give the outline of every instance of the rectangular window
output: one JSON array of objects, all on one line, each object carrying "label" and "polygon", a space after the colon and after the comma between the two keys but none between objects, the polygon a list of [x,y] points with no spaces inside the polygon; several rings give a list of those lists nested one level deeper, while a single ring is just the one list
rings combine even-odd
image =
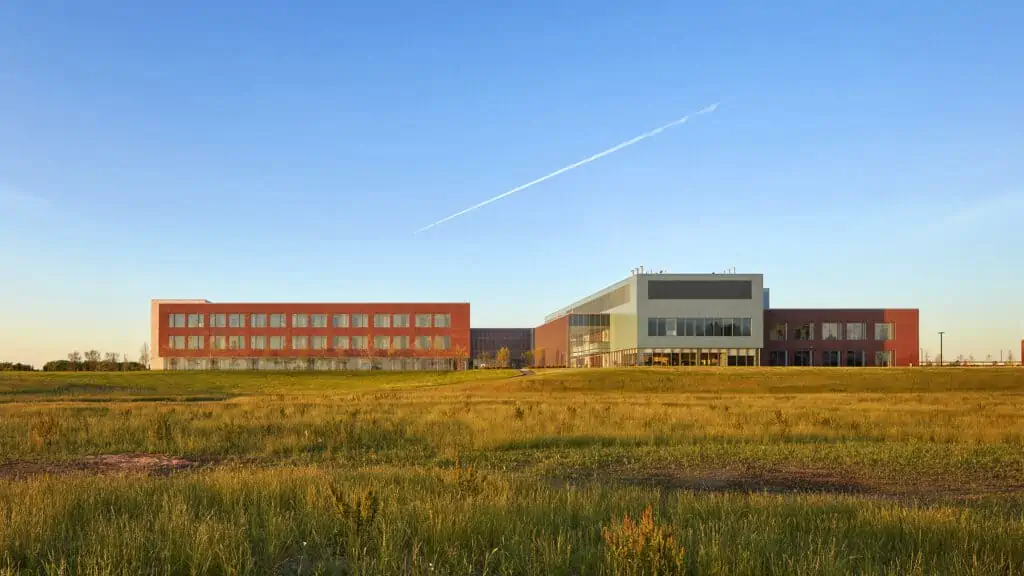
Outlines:
[{"label": "rectangular window", "polygon": [[347,328],[349,325],[349,318],[348,314],[334,314],[332,318],[332,326],[335,328]]},{"label": "rectangular window", "polygon": [[667,319],[663,318],[648,318],[648,336],[667,336]]},{"label": "rectangular window", "polygon": [[392,326],[396,328],[409,328],[409,314],[394,314],[392,318]]},{"label": "rectangular window", "polygon": [[720,320],[723,328],[723,336],[731,337],[732,336],[737,335],[738,330],[735,330],[735,318],[724,318]]},{"label": "rectangular window", "polygon": [[307,314],[292,313],[292,327],[299,328],[307,328],[309,325],[309,318]]},{"label": "rectangular window", "polygon": [[244,336],[228,336],[228,348],[232,350],[237,350],[244,349],[245,343]]},{"label": "rectangular window", "polygon": [[449,336],[437,335],[434,339],[434,349],[439,350],[445,350],[449,349],[450,345],[450,340]]},{"label": "rectangular window", "polygon": [[267,328],[267,318],[266,314],[259,313],[251,314],[250,323],[250,327],[255,328]]},{"label": "rectangular window", "polygon": [[349,336],[334,336],[333,342],[333,346],[335,350],[345,350],[349,349]]},{"label": "rectangular window", "polygon": [[225,328],[227,325],[227,321],[226,314],[210,314],[210,323],[211,327],[216,328]]},{"label": "rectangular window", "polygon": [[751,318],[741,318],[741,336],[748,337],[752,336],[752,325]]},{"label": "rectangular window", "polygon": [[888,341],[894,339],[894,328],[893,323],[889,322],[889,323],[874,323],[875,340],[880,341]]},{"label": "rectangular window", "polygon": [[888,367],[892,365],[891,360],[891,351],[875,351],[875,366],[884,367]]},{"label": "rectangular window", "polygon": [[706,324],[705,319],[701,318],[694,318],[695,326],[695,332],[696,336],[701,337],[706,336]]},{"label": "rectangular window", "polygon": [[256,336],[250,336],[250,348],[253,350],[264,350],[266,347],[266,337],[261,335]]},{"label": "rectangular window", "polygon": [[390,343],[390,336],[385,336],[378,335],[374,337],[374,349],[379,350],[385,350],[389,349]]},{"label": "rectangular window", "polygon": [[393,348],[399,350],[409,349],[409,336],[393,336]]},{"label": "rectangular window", "polygon": [[822,353],[822,366],[831,367],[836,367],[840,366],[840,352],[837,350],[823,350]]},{"label": "rectangular window", "polygon": [[451,328],[451,321],[450,314],[434,314],[434,328]]},{"label": "rectangular window", "polygon": [[245,328],[245,314],[230,314],[228,317],[228,323],[229,327],[234,328]]},{"label": "rectangular window", "polygon": [[283,350],[285,347],[285,336],[270,336],[269,348],[272,350]]},{"label": "rectangular window", "polygon": [[666,336],[677,336],[677,322],[676,318],[664,318],[665,326]]},{"label": "rectangular window", "polygon": [[808,350],[798,350],[793,353],[793,366],[811,366],[811,352]]},{"label": "rectangular window", "polygon": [[177,350],[185,349],[185,336],[169,336],[169,348]]},{"label": "rectangular window", "polygon": [[415,314],[415,327],[420,328],[431,328],[431,314]]},{"label": "rectangular window", "polygon": [[848,322],[846,325],[846,340],[866,340],[867,336],[867,332],[866,323],[862,322]]},{"label": "rectangular window", "polygon": [[684,322],[683,323],[684,336],[696,336],[695,328],[696,320],[693,318],[683,318],[678,321]]},{"label": "rectangular window", "polygon": [[187,326],[190,328],[204,327],[204,314],[193,313],[187,315]]},{"label": "rectangular window", "polygon": [[821,338],[824,340],[841,340],[840,327],[840,323],[836,322],[822,322],[822,331]]},{"label": "rectangular window", "polygon": [[769,341],[786,341],[788,334],[788,323],[778,323],[773,325],[769,333]]},{"label": "rectangular window", "polygon": [[185,328],[185,314],[177,313],[179,314],[169,314],[169,318],[168,325],[171,328]]},{"label": "rectangular window", "polygon": [[390,327],[390,319],[391,319],[389,314],[374,314],[374,328],[386,328]]},{"label": "rectangular window", "polygon": [[672,300],[687,299],[720,300],[729,299],[752,300],[752,282],[748,280],[649,280],[647,286],[648,300],[668,299]]},{"label": "rectangular window", "polygon": [[310,317],[310,324],[312,328],[327,328],[327,314],[311,314]]},{"label": "rectangular window", "polygon": [[292,336],[292,350],[304,350],[308,348],[308,336]]},{"label": "rectangular window", "polygon": [[286,314],[270,314],[269,319],[269,324],[271,328],[286,328]]},{"label": "rectangular window", "polygon": [[813,323],[805,323],[793,329],[793,340],[800,341],[809,341],[814,339]]},{"label": "rectangular window", "polygon": [[416,349],[421,350],[429,350],[431,347],[431,338],[428,336],[417,336],[415,341],[416,345]]},{"label": "rectangular window", "polygon": [[357,350],[364,350],[368,349],[368,336],[351,336],[351,348]]},{"label": "rectangular window", "polygon": [[848,350],[846,353],[846,366],[857,367],[861,367],[865,366],[865,354],[863,350]]},{"label": "rectangular window", "polygon": [[327,346],[328,340],[326,336],[311,336],[311,348],[315,350],[326,350]]},{"label": "rectangular window", "polygon": [[723,324],[722,319],[716,318],[712,319],[714,328],[714,336],[724,336],[724,328]]},{"label": "rectangular window", "polygon": [[351,314],[351,326],[354,328],[368,328],[368,314]]},{"label": "rectangular window", "polygon": [[227,348],[227,337],[220,335],[215,336],[210,336],[211,348],[217,350],[223,350]]},{"label": "rectangular window", "polygon": [[769,356],[769,361],[771,366],[788,366],[787,350],[771,350]]},{"label": "rectangular window", "polygon": [[187,348],[191,350],[202,350],[204,347],[204,340],[203,336],[188,336],[187,344]]}]

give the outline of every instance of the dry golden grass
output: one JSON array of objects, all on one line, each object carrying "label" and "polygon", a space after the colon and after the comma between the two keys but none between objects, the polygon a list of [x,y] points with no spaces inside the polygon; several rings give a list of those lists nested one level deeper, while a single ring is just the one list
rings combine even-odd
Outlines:
[{"label": "dry golden grass", "polygon": [[[593,574],[636,563],[611,555],[601,534],[652,505],[661,530],[687,552],[678,570],[704,574],[843,574],[1024,573],[1024,408],[1024,371],[1009,369],[733,369],[550,371],[524,377],[508,371],[452,374],[214,374],[0,375],[0,571],[64,573],[314,573],[426,573]],[[108,454],[174,455],[187,465],[118,467]]]}]

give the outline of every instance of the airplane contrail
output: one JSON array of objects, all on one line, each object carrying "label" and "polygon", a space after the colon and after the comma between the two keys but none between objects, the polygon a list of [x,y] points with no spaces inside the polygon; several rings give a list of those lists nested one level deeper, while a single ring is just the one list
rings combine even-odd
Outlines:
[{"label": "airplane contrail", "polygon": [[[420,233],[506,197],[536,185],[561,174],[589,163],[658,134],[669,128],[685,123],[689,120],[689,116],[685,116],[661,126],[569,165],[559,169],[460,211],[433,223],[416,230],[414,234]],[[705,107],[693,115],[697,116],[713,112],[718,108],[720,103],[716,102]]]}]

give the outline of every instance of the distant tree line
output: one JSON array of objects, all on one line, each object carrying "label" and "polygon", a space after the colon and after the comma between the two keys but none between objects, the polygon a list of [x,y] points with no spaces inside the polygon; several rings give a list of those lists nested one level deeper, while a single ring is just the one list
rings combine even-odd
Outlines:
[{"label": "distant tree line", "polygon": [[77,351],[70,353],[66,359],[50,361],[43,365],[43,371],[63,372],[72,371],[92,371],[105,372],[128,371],[139,371],[148,370],[149,355],[148,346],[144,345],[140,353],[139,361],[129,361],[126,354],[123,358],[117,353],[110,353],[102,354],[96,350],[89,350],[83,354]]},{"label": "distant tree line", "polygon": [[4,362],[0,362],[0,372],[21,371],[34,371],[35,369],[32,365],[20,363]]}]

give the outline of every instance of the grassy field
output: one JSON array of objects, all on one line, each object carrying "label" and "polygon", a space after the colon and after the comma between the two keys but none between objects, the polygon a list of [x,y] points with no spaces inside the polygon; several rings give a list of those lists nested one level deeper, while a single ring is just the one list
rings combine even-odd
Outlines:
[{"label": "grassy field", "polygon": [[1024,369],[734,369],[552,371],[526,376],[501,371],[445,374],[228,374],[224,373],[0,374],[0,573],[95,574],[683,574],[1024,574]]}]

